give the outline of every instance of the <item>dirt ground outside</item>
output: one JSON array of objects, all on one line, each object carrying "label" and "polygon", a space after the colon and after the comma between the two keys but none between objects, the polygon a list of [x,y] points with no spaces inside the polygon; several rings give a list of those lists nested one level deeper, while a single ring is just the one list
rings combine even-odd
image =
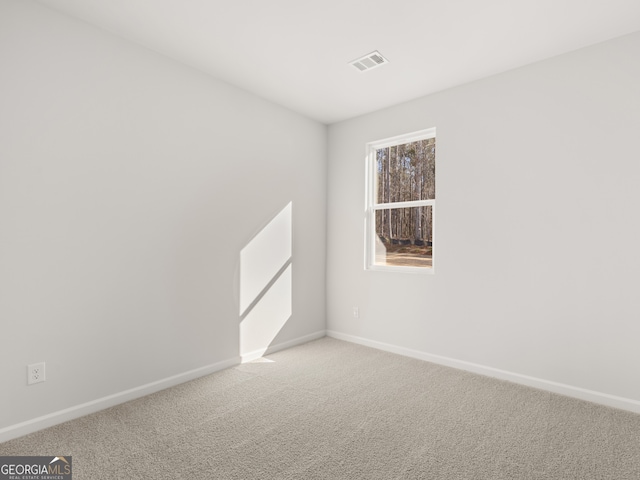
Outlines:
[{"label": "dirt ground outside", "polygon": [[427,257],[404,254],[393,254],[393,253],[386,256],[376,257],[376,265],[397,266],[420,267],[432,267],[432,258],[427,258]]},{"label": "dirt ground outside", "polygon": [[375,261],[377,265],[396,266],[421,267],[432,267],[432,247],[428,246],[402,245],[385,244],[386,252],[377,252]]}]

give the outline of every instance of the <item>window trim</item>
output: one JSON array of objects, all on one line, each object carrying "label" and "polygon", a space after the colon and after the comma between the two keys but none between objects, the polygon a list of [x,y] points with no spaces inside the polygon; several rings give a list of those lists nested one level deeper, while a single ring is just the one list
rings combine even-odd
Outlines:
[{"label": "window trim", "polygon": [[376,204],[376,151],[380,149],[412,142],[436,137],[436,127],[426,129],[366,143],[365,172],[365,203],[364,268],[369,271],[379,271],[405,273],[430,274],[435,274],[435,255],[432,255],[432,267],[420,267],[381,265],[375,263],[375,211],[380,210],[426,206],[430,206],[432,210],[433,225],[432,230],[432,241],[435,245],[436,233],[436,212],[435,199],[385,203],[381,204]]}]

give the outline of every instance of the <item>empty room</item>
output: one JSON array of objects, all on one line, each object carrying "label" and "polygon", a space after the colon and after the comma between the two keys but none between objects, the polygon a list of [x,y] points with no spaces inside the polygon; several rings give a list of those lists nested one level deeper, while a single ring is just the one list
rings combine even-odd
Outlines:
[{"label": "empty room", "polygon": [[0,479],[90,479],[481,479],[624,480],[640,478],[640,2],[627,0],[411,1],[33,0],[0,0]]}]

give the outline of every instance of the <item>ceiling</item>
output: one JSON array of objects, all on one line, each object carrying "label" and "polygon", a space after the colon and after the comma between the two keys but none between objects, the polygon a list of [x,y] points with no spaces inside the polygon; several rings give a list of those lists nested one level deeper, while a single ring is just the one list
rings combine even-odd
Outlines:
[{"label": "ceiling", "polygon": [[[640,30],[640,0],[388,0],[38,0],[43,4],[82,19],[321,122],[329,124],[626,34]],[[390,63],[362,73],[347,63],[377,49]]]}]

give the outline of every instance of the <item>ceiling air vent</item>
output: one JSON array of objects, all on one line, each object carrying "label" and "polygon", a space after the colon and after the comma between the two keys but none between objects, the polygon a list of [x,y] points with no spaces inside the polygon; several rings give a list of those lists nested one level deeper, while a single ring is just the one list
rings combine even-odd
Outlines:
[{"label": "ceiling air vent", "polygon": [[389,63],[387,59],[382,56],[377,50],[364,56],[348,63],[352,65],[361,72],[367,71],[382,65]]}]

